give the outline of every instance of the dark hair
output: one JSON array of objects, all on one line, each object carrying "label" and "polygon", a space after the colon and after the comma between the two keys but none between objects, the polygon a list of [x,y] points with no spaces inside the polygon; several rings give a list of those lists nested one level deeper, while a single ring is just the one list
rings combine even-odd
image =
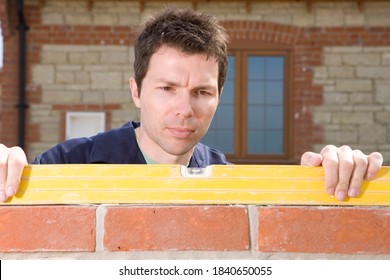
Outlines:
[{"label": "dark hair", "polygon": [[207,14],[193,11],[189,9],[166,9],[156,17],[148,20],[137,37],[134,45],[135,57],[134,65],[135,79],[140,93],[143,80],[147,72],[150,59],[155,52],[163,45],[176,48],[184,53],[193,54],[205,54],[209,57],[214,58],[218,64],[218,91],[220,95],[226,76],[228,51],[227,48],[228,36],[223,28],[214,17]]}]

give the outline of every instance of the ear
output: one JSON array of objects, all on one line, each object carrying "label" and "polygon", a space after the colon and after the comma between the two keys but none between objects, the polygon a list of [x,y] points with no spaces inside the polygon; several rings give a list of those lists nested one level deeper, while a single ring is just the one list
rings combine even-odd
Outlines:
[{"label": "ear", "polygon": [[133,101],[137,108],[140,108],[140,98],[139,94],[138,87],[134,78],[130,78],[129,80],[129,84]]}]

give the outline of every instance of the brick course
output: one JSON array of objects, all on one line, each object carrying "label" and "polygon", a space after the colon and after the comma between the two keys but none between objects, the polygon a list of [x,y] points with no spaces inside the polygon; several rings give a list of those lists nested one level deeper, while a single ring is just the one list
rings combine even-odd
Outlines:
[{"label": "brick course", "polygon": [[379,256],[386,259],[390,257],[390,207],[343,207],[252,205],[247,206],[233,205],[210,206],[206,205],[183,206],[173,205],[100,205],[84,206],[80,205],[66,206],[26,206],[0,206],[0,251],[2,258],[20,258],[31,252],[40,253],[39,257],[65,257],[70,253],[84,252],[89,254],[78,257],[94,259],[99,258],[111,259],[121,257],[117,253],[135,252],[141,256],[150,252],[181,252],[182,256],[186,256],[186,251],[210,253],[229,252],[229,258],[255,258],[262,254],[273,254],[290,253],[282,256],[289,258],[317,258],[322,255],[328,258],[350,258]]}]

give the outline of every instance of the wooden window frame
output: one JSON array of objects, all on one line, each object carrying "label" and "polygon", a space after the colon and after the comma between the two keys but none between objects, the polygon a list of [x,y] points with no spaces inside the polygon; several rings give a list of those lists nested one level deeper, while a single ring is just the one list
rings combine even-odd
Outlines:
[{"label": "wooden window frame", "polygon": [[[296,162],[293,158],[294,153],[293,148],[293,93],[292,89],[293,73],[293,58],[291,46],[280,44],[267,43],[256,41],[237,41],[231,43],[229,47],[230,54],[235,57],[235,100],[234,141],[234,146],[235,154],[226,154],[228,160],[233,163],[246,164],[291,164]],[[247,154],[247,137],[246,133],[247,129],[247,94],[240,95],[240,92],[247,93],[247,69],[245,60],[251,54],[269,56],[275,55],[284,57],[284,97],[283,122],[284,126],[283,131],[283,145],[284,153],[279,155],[277,154]]]}]

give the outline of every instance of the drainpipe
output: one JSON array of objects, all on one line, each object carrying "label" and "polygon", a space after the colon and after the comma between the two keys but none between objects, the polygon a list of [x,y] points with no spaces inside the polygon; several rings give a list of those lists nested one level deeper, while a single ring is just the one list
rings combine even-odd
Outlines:
[{"label": "drainpipe", "polygon": [[28,106],[25,101],[25,79],[26,43],[26,32],[28,29],[25,22],[23,11],[23,0],[17,0],[18,25],[19,35],[19,100],[16,106],[18,109],[18,146],[24,149],[25,139],[25,112]]}]

